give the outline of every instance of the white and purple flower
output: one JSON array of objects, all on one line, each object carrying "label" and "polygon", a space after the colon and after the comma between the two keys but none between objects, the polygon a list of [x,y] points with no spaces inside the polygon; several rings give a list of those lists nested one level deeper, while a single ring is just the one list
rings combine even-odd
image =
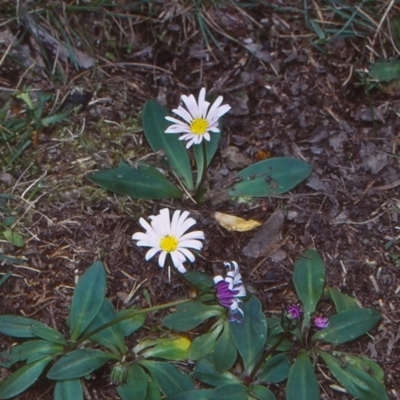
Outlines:
[{"label": "white and purple flower", "polygon": [[324,329],[324,328],[328,327],[329,323],[329,319],[327,317],[319,316],[314,316],[313,320],[313,324],[316,328],[320,329]]}]

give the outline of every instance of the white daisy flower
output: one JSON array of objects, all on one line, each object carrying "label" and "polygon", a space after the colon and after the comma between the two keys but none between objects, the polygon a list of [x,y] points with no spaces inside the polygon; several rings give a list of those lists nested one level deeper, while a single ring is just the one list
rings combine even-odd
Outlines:
[{"label": "white daisy flower", "polygon": [[181,105],[177,109],[171,110],[186,122],[167,116],[167,120],[174,123],[168,127],[165,133],[184,133],[178,139],[187,141],[186,148],[190,148],[194,144],[200,144],[203,139],[210,141],[210,132],[219,133],[218,122],[219,118],[229,111],[232,108],[228,105],[222,105],[223,97],[219,96],[209,109],[210,103],[205,101],[206,89],[202,88],[199,94],[198,103],[193,95],[188,96],[182,95],[181,98],[187,110]]},{"label": "white daisy flower", "polygon": [[164,267],[167,254],[170,254],[174,266],[182,273],[187,272],[183,264],[188,258],[191,263],[195,260],[193,253],[187,249],[201,250],[202,244],[198,239],[204,240],[204,233],[200,231],[185,232],[197,222],[192,218],[188,218],[190,212],[177,210],[174,213],[171,222],[169,209],[166,208],[161,210],[159,215],[154,216],[150,216],[151,223],[149,224],[144,218],[140,218],[139,222],[146,232],[137,232],[131,238],[138,241],[137,246],[150,247],[146,254],[145,259],[148,260],[159,252],[158,263],[160,267]]}]

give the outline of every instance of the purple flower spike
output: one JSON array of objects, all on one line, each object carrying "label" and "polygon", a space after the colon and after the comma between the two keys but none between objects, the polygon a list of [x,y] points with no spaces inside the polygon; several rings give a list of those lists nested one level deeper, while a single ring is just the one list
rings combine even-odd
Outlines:
[{"label": "purple flower spike", "polygon": [[329,321],[327,317],[319,316],[315,316],[313,320],[313,323],[315,327],[319,329],[323,329],[327,327],[329,325]]},{"label": "purple flower spike", "polygon": [[299,319],[302,315],[303,313],[299,306],[295,305],[288,305],[286,309],[288,318],[294,320]]}]

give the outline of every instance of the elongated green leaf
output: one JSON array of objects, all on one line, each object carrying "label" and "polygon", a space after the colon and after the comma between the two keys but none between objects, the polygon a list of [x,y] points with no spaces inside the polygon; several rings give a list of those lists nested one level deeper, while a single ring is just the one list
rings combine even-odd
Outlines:
[{"label": "elongated green leaf", "polygon": [[230,324],[230,330],[233,341],[243,360],[246,372],[252,369],[252,368],[258,360],[266,343],[267,333],[267,321],[265,316],[262,311],[262,307],[260,302],[254,295],[250,299],[242,304],[242,309],[244,313],[244,319],[243,323],[238,323]]},{"label": "elongated green leaf", "polygon": [[276,400],[276,398],[274,394],[267,388],[263,386],[257,385],[258,386],[253,386],[251,389],[251,394],[259,400]]},{"label": "elongated green leaf", "polygon": [[154,381],[154,380],[149,377],[148,378],[148,384],[146,396],[146,400],[161,400],[161,394],[157,384]]},{"label": "elongated green leaf", "polygon": [[334,376],[339,382],[340,384],[344,386],[348,393],[357,398],[364,400],[373,400],[378,399],[383,400],[387,400],[388,398],[385,387],[366,372],[352,365],[342,366],[341,362],[327,353],[320,351],[319,353],[321,357],[325,362]]},{"label": "elongated green leaf", "polygon": [[339,313],[348,309],[356,309],[360,307],[358,305],[354,298],[344,294],[332,287],[328,287],[328,290],[333,302],[334,302],[337,313]]},{"label": "elongated green leaf", "polygon": [[389,82],[393,80],[400,80],[400,60],[396,59],[390,60],[380,60],[375,63],[370,67],[369,72],[370,77],[377,80],[381,82]]},{"label": "elongated green leaf", "polygon": [[72,333],[71,334],[71,340],[75,340],[84,332],[87,327],[93,320],[101,308],[105,296],[106,280],[105,271],[103,265],[100,261],[97,261],[82,275],[75,289],[72,301],[69,319]]},{"label": "elongated green leaf", "polygon": [[167,327],[176,331],[185,331],[190,330],[194,328],[207,319],[215,316],[219,316],[223,315],[224,311],[221,306],[208,306],[196,300],[195,302],[183,304],[177,306],[177,311],[173,313],[166,316],[163,320],[163,325]]},{"label": "elongated green leaf", "polygon": [[83,400],[83,392],[81,383],[79,379],[72,380],[68,380],[58,381],[55,386],[54,396],[54,400]]},{"label": "elongated green leaf", "polygon": [[46,326],[32,326],[32,331],[36,336],[51,342],[56,343],[62,345],[66,345],[67,343],[65,339],[62,335],[61,333],[56,330]]},{"label": "elongated green leaf", "polygon": [[51,357],[47,357],[32,363],[26,365],[19,369],[15,372],[8,378],[0,384],[0,400],[11,398],[21,393],[34,384],[39,377],[46,366],[51,360]]},{"label": "elongated green leaf", "polygon": [[358,309],[350,309],[334,315],[330,318],[328,327],[314,334],[311,339],[313,341],[323,341],[335,344],[339,344],[353,340],[365,334],[377,324],[380,318],[380,314],[378,311],[371,309],[360,308]]},{"label": "elongated green leaf", "polygon": [[[146,317],[147,316],[143,313],[144,314],[139,314],[127,319],[120,322],[118,324],[122,329],[125,337],[130,335],[139,329],[140,329],[144,322]],[[118,312],[118,317],[123,316],[130,313],[135,310],[131,309],[129,310],[123,310]]]},{"label": "elongated green leaf", "polygon": [[398,15],[391,18],[390,19],[390,25],[392,36],[396,45],[399,50],[400,48],[400,18]]},{"label": "elongated green leaf", "polygon": [[165,131],[171,123],[166,120],[167,112],[160,104],[152,100],[148,100],[144,107],[142,115],[143,127],[146,138],[154,151],[164,150],[169,163],[172,168],[188,190],[193,190],[193,180],[188,153],[183,142],[179,139],[179,135],[175,134],[164,134]]},{"label": "elongated green leaf", "polygon": [[145,400],[147,392],[147,380],[148,378],[146,374],[140,366],[136,364],[131,364],[128,369],[127,375],[127,381],[125,385],[117,387],[117,393],[121,396],[122,400]]},{"label": "elongated green leaf", "polygon": [[314,372],[312,365],[305,350],[301,350],[291,368],[289,374],[286,389],[286,400],[320,400],[320,391],[317,379]]},{"label": "elongated green leaf", "polygon": [[185,337],[177,337],[179,338],[168,339],[162,340],[155,346],[144,351],[141,355],[144,358],[148,358],[152,357],[157,358],[161,358],[175,361],[186,360],[188,357],[189,349],[191,342],[189,338]]},{"label": "elongated green leaf", "polygon": [[217,373],[221,373],[226,371],[232,367],[235,362],[237,358],[237,352],[236,347],[232,338],[230,331],[230,321],[225,321],[224,325],[224,329],[222,332],[209,356],[207,357],[211,363],[212,366]]},{"label": "elongated green leaf", "polygon": [[6,240],[14,246],[19,247],[23,247],[25,244],[24,240],[21,235],[17,232],[13,230],[9,229],[6,230],[2,232]]},{"label": "elongated green leaf", "polygon": [[20,345],[14,346],[9,351],[7,350],[0,353],[0,366],[8,368],[17,362],[24,361],[26,360],[27,364],[34,362],[47,357],[51,355],[62,355],[65,348],[61,345],[44,340],[33,340],[25,342]]},{"label": "elongated green leaf", "polygon": [[248,393],[248,389],[244,385],[238,384],[228,384],[219,387],[214,390],[209,397],[208,400],[247,400]]},{"label": "elongated green leaf", "polygon": [[214,282],[212,278],[210,276],[199,272],[194,270],[192,271],[188,271],[183,277],[200,291],[204,291],[206,290],[214,287]]},{"label": "elongated green leaf", "polygon": [[172,396],[176,394],[194,389],[194,384],[192,380],[188,375],[183,373],[178,369],[172,365],[167,363],[143,360],[139,363],[149,371],[152,377],[157,384],[161,391],[167,396]]},{"label": "elongated green leaf", "polygon": [[304,311],[310,314],[314,312],[317,304],[322,296],[325,280],[325,268],[323,260],[316,250],[312,249],[307,249],[295,263],[293,275],[293,282],[298,296],[304,307]]},{"label": "elongated green leaf", "polygon": [[238,173],[237,177],[240,181],[230,186],[227,190],[228,194],[232,197],[248,196],[249,197],[266,197],[284,193],[290,190],[296,186],[301,182],[308,177],[312,170],[310,165],[300,160],[286,157],[280,158],[273,158],[261,161],[246,168]]},{"label": "elongated green leaf", "polygon": [[194,339],[189,350],[189,358],[196,361],[204,357],[210,353],[215,346],[217,338],[219,335],[223,327],[220,323],[214,330],[209,333],[204,334]]},{"label": "elongated green leaf", "polygon": [[107,190],[120,194],[129,196],[135,199],[153,199],[174,198],[178,199],[182,197],[182,192],[176,187],[160,172],[154,167],[147,165],[138,165],[137,168],[132,168],[126,165],[121,165],[117,168],[97,172],[88,176],[89,180]]},{"label": "elongated green leaf", "polygon": [[32,330],[33,327],[41,328],[45,329],[47,326],[38,321],[28,318],[19,316],[9,315],[0,315],[0,333],[9,336],[23,338],[29,338],[38,337]]},{"label": "elongated green leaf", "polygon": [[47,374],[47,378],[55,380],[70,380],[83,377],[98,369],[109,361],[114,360],[119,361],[120,356],[110,353],[103,352],[95,349],[84,348],[82,349],[74,350],[58,360],[51,368]]},{"label": "elongated green leaf", "polygon": [[183,392],[177,395],[176,394],[172,396],[168,396],[165,400],[208,400],[208,399],[211,394],[213,390],[211,389],[196,389],[198,390],[194,390]]},{"label": "elongated green leaf", "polygon": [[375,362],[367,357],[355,356],[345,353],[333,352],[339,356],[343,367],[343,363],[349,364],[368,373],[369,374],[380,383],[384,383],[384,372],[380,366]]},{"label": "elongated green leaf", "polygon": [[[121,325],[117,324],[106,329],[91,337],[90,340],[91,340],[108,348],[114,352],[118,351],[125,355],[126,347],[124,337],[124,333]],[[85,334],[96,329],[105,324],[108,323],[117,318],[117,314],[113,306],[109,300],[104,299],[101,307],[99,311],[91,323],[89,324],[84,333]]]},{"label": "elongated green leaf", "polygon": [[284,380],[288,377],[289,371],[291,366],[285,353],[280,353],[268,359],[262,368],[261,367],[260,373],[257,379],[259,382],[270,383],[278,383]]},{"label": "elongated green leaf", "polygon": [[220,386],[228,384],[237,383],[243,382],[238,377],[227,371],[221,373],[217,373],[213,368],[211,364],[206,358],[196,363],[196,366],[194,370],[190,375],[195,378],[200,380],[205,383],[212,386]]}]

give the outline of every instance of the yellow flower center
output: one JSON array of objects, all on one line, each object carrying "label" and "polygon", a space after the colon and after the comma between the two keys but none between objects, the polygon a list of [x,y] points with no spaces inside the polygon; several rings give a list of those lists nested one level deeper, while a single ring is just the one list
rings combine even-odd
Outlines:
[{"label": "yellow flower center", "polygon": [[198,135],[202,135],[206,132],[209,125],[208,121],[206,119],[202,118],[195,118],[191,123],[190,125],[190,129],[192,133]]},{"label": "yellow flower center", "polygon": [[160,248],[164,251],[165,251],[169,253],[176,250],[178,246],[178,241],[175,237],[168,235],[162,238],[160,242]]}]

